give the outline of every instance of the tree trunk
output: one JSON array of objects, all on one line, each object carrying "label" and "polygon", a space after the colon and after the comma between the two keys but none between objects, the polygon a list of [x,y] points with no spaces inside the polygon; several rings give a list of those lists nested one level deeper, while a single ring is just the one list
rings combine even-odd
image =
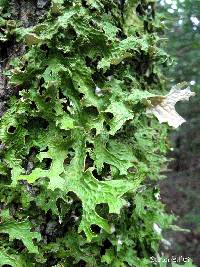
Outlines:
[{"label": "tree trunk", "polygon": [[[26,28],[34,25],[42,18],[50,4],[50,0],[36,0],[38,1],[32,0],[11,0],[8,5],[2,10],[10,13],[10,15],[6,21],[6,25],[1,28],[1,32],[10,31],[9,24],[13,23],[15,24],[17,23]],[[16,93],[17,89],[8,84],[8,80],[3,73],[7,70],[12,59],[16,58],[16,57],[25,53],[25,45],[21,42],[16,42],[16,35],[9,33],[6,35],[6,40],[1,40],[0,43],[0,117],[5,110],[5,106],[7,97],[11,95]]]}]

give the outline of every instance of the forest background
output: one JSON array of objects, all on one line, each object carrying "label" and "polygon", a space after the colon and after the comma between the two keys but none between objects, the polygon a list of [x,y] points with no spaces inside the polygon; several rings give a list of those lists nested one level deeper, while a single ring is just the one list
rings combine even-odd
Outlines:
[{"label": "forest background", "polygon": [[174,64],[172,68],[168,69],[166,74],[168,85],[180,82],[184,80],[190,83],[192,90],[196,92],[196,97],[191,99],[190,103],[181,103],[177,105],[179,112],[186,118],[187,122],[182,125],[179,129],[171,133],[171,138],[174,149],[169,156],[173,158],[171,163],[167,172],[168,179],[165,179],[161,184],[162,196],[169,212],[174,212],[178,217],[178,225],[184,228],[190,229],[190,232],[185,232],[168,233],[172,245],[168,252],[171,255],[177,255],[190,256],[199,267],[200,261],[199,255],[200,249],[200,215],[199,206],[200,196],[199,192],[200,188],[200,181],[199,177],[200,169],[200,147],[199,124],[200,119],[199,112],[200,108],[199,103],[200,96],[199,92],[200,86],[199,68],[200,56],[200,1],[196,0],[166,0],[159,2],[161,10],[160,16],[165,17],[166,34],[168,39],[166,44],[169,54],[174,57]]}]

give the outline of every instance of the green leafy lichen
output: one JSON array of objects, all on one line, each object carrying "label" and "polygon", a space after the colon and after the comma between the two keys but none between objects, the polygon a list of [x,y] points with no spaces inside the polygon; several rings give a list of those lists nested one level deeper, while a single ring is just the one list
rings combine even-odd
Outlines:
[{"label": "green leafy lichen", "polygon": [[39,241],[40,239],[40,234],[35,232],[30,232],[30,227],[31,229],[30,223],[27,221],[23,221],[19,222],[15,221],[8,221],[10,222],[5,222],[0,225],[0,233],[5,233],[9,234],[9,239],[11,240],[15,239],[19,239],[23,241],[24,245],[26,246],[30,253],[38,253],[38,251],[37,247],[33,244],[32,239],[35,238]]},{"label": "green leafy lichen", "polygon": [[[26,53],[10,62],[10,67],[6,74],[11,85],[18,89],[18,94],[9,98],[7,110],[1,119],[0,136],[2,146],[0,167],[1,179],[0,189],[2,210],[9,210],[8,220],[0,225],[0,265],[7,264],[14,266],[96,266],[151,266],[150,256],[157,254],[160,237],[152,230],[155,222],[165,229],[174,217],[165,215],[163,205],[154,198],[153,190],[146,181],[160,179],[160,168],[167,162],[164,156],[167,150],[167,127],[158,123],[156,119],[146,117],[146,102],[149,97],[162,94],[163,86],[157,66],[168,64],[169,58],[157,44],[158,39],[152,22],[144,15],[151,1],[126,1],[124,8],[116,1],[77,1],[53,1],[42,22],[30,28],[17,28],[15,32],[17,39],[26,43]],[[134,7],[140,4],[144,14],[137,14]],[[135,23],[131,22],[133,16],[129,12],[130,6],[134,8]],[[6,216],[2,211],[2,220]]]}]

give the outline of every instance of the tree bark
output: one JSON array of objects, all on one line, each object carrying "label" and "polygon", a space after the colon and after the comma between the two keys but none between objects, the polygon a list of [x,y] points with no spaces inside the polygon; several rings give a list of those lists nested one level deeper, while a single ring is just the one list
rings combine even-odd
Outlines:
[{"label": "tree bark", "polygon": [[[21,55],[25,52],[26,48],[24,44],[16,42],[16,36],[12,35],[8,40],[4,41],[0,41],[0,115],[1,117],[5,109],[7,97],[17,92],[16,88],[12,88],[3,72],[9,68],[10,61],[17,56]],[[9,3],[8,11],[11,15],[8,21],[13,21],[21,26],[25,28],[33,26],[42,18],[50,4],[50,0],[38,0],[36,1],[32,0],[26,1],[28,0],[11,0]]]}]

